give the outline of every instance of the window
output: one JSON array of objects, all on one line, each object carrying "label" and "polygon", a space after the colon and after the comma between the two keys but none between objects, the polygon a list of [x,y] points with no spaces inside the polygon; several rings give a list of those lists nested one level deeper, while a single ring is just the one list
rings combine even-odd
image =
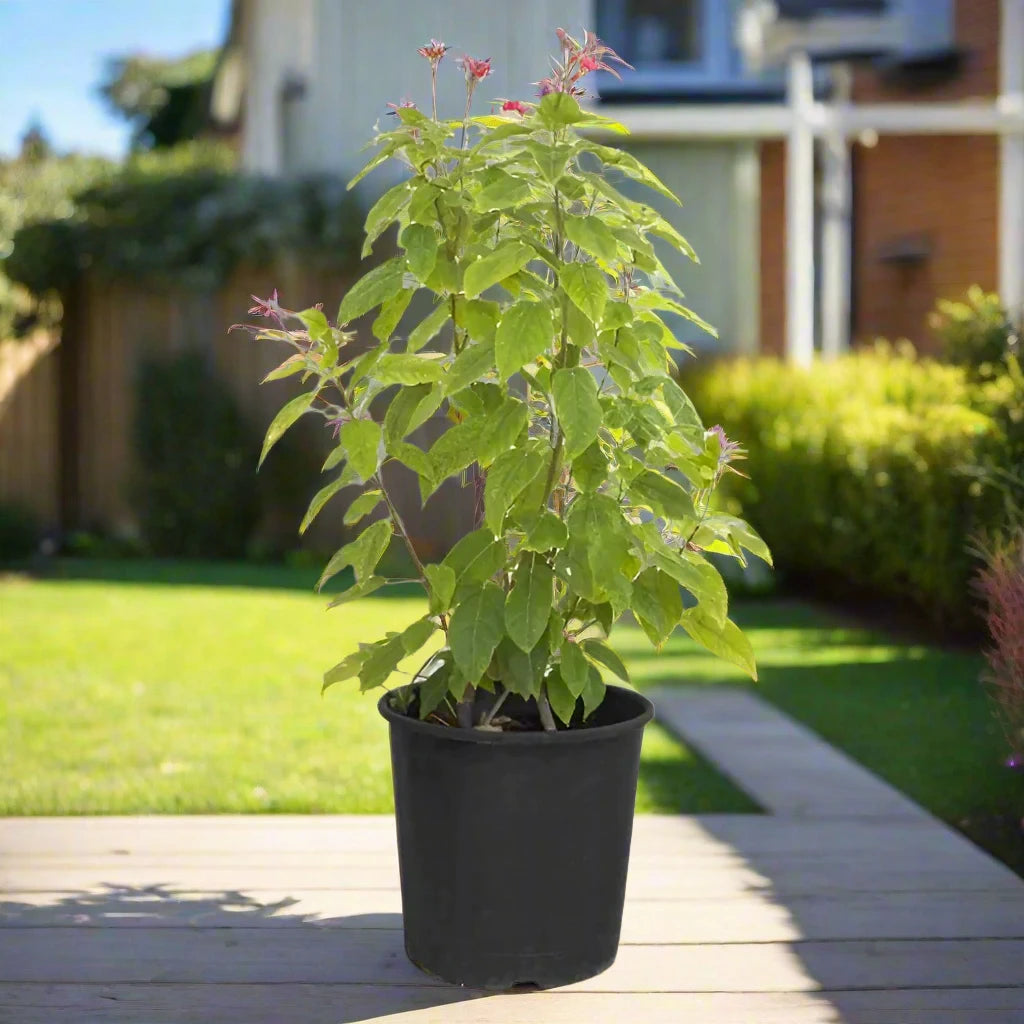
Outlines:
[{"label": "window", "polygon": [[626,60],[636,68],[636,72],[625,72],[621,82],[605,72],[601,77],[600,88],[602,96],[615,93],[671,92],[692,87],[719,87],[745,82],[756,84],[757,78],[745,78],[732,37],[735,5],[731,0],[597,0],[598,34]]}]

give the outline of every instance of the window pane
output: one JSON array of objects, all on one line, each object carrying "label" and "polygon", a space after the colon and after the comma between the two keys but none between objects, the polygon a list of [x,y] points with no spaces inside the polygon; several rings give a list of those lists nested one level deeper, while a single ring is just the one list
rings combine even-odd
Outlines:
[{"label": "window pane", "polygon": [[634,65],[671,62],[691,63],[700,61],[704,55],[701,40],[701,16],[702,0],[625,0],[623,12],[622,37],[620,54]]}]

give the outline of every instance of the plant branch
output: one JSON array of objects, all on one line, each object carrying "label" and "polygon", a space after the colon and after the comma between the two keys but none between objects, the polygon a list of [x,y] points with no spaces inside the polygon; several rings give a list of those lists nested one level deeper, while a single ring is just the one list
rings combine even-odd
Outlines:
[{"label": "plant branch", "polygon": [[[431,587],[425,572],[425,567],[418,555],[399,512],[387,490],[383,477],[383,472],[378,472],[375,478],[391,517],[419,574],[419,580],[429,595],[431,591]],[[441,626],[447,637],[448,629],[448,623],[446,615],[440,614],[439,619]]]},{"label": "plant branch", "polygon": [[536,699],[536,703],[539,711],[542,725],[545,731],[556,731],[557,727],[555,723],[546,689],[546,685],[542,683]]}]

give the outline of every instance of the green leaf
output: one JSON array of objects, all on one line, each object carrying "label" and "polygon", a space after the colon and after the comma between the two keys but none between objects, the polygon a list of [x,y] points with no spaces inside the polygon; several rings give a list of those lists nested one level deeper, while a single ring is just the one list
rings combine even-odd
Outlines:
[{"label": "green leaf", "polygon": [[545,687],[551,708],[556,716],[568,727],[576,708],[577,698],[571,691],[557,670],[553,670],[545,677]]},{"label": "green leaf", "polygon": [[501,309],[497,303],[489,300],[474,299],[459,303],[457,307],[459,322],[459,326],[464,328],[474,340],[482,342],[489,342],[494,340],[496,328]]},{"label": "green leaf", "polygon": [[382,356],[373,371],[373,376],[382,383],[391,384],[412,385],[438,382],[445,373],[440,360],[443,354],[437,353],[420,354],[402,353],[390,353]]},{"label": "green leaf", "polygon": [[563,220],[565,234],[574,245],[606,262],[612,262],[617,258],[618,244],[615,234],[599,219],[593,215],[586,217],[570,215],[564,215]]},{"label": "green leaf", "polygon": [[327,690],[331,685],[357,676],[366,658],[366,652],[361,649],[350,654],[331,669],[324,673],[321,693]]},{"label": "green leaf", "polygon": [[284,433],[311,407],[317,392],[306,393],[292,399],[276,414],[267,431],[259,461],[260,466],[272,448]]},{"label": "green leaf", "polygon": [[628,671],[624,663],[616,652],[605,642],[594,638],[582,640],[580,645],[583,652],[591,661],[604,667],[621,680],[628,683],[630,681]]},{"label": "green leaf", "polygon": [[359,495],[352,501],[344,514],[343,521],[345,525],[355,524],[372,511],[381,503],[383,496],[381,490],[368,490]]},{"label": "green leaf", "polygon": [[378,315],[372,323],[372,334],[379,340],[383,342],[390,339],[410,303],[414,293],[414,289],[403,289],[382,304]]},{"label": "green leaf", "polygon": [[[748,523],[736,517],[722,514],[713,514],[706,518],[700,532],[702,535],[706,531],[727,538],[734,550],[739,554],[743,548],[772,566],[772,556],[766,543]],[[698,545],[702,542],[698,539]]]},{"label": "green leaf", "polygon": [[474,435],[479,430],[479,435],[474,437],[477,452],[476,459],[486,468],[498,455],[512,447],[526,428],[529,420],[529,412],[526,403],[507,395],[501,405],[495,410],[487,415],[483,422],[467,423]]},{"label": "green leaf", "polygon": [[559,270],[559,282],[571,300],[596,326],[600,324],[608,298],[608,282],[602,271],[595,264],[570,263]]},{"label": "green leaf", "polygon": [[394,447],[423,423],[437,410],[443,399],[442,390],[429,384],[420,384],[401,388],[393,397],[384,418],[383,434],[388,450],[393,452]]},{"label": "green leaf", "polygon": [[372,251],[372,244],[394,220],[402,209],[409,201],[411,194],[407,181],[403,181],[387,191],[376,201],[367,214],[364,229],[366,234],[360,257],[365,259]]},{"label": "green leaf", "polygon": [[448,685],[452,667],[451,651],[442,650],[423,667],[415,678],[419,700],[419,717],[424,720],[438,707],[448,690]]},{"label": "green leaf", "polygon": [[544,458],[538,450],[511,449],[497,457],[488,471],[486,477],[484,495],[484,520],[489,529],[497,536],[501,533],[505,515],[516,499],[540,472],[544,464]]},{"label": "green leaf", "polygon": [[642,539],[648,560],[661,570],[668,573],[677,583],[691,594],[712,617],[718,626],[724,621],[728,610],[728,594],[718,569],[697,552],[673,547],[665,542],[654,522],[646,522],[635,528]]},{"label": "green leaf", "polygon": [[547,629],[553,601],[553,572],[550,566],[539,553],[527,553],[522,556],[513,578],[513,587],[505,601],[504,616],[505,628],[509,637],[524,653],[532,651]]},{"label": "green leaf", "polygon": [[300,353],[295,353],[287,358],[277,367],[269,372],[260,382],[265,383],[276,380],[283,379],[301,372],[306,366],[305,356]]},{"label": "green leaf", "polygon": [[643,471],[629,484],[628,492],[640,503],[647,504],[654,513],[667,519],[684,522],[693,520],[696,515],[692,499],[689,494],[679,483],[656,471],[647,469]]},{"label": "green leaf", "polygon": [[456,590],[456,600],[461,596],[459,592],[490,579],[502,568],[505,562],[505,546],[503,542],[495,539],[488,530],[478,529],[468,534],[459,541],[444,558],[441,564],[451,569],[455,574],[457,583]]},{"label": "green leaf", "polygon": [[568,530],[563,521],[552,512],[546,510],[538,519],[521,545],[523,550],[541,552],[563,548],[568,541]]},{"label": "green leaf", "polygon": [[633,540],[617,500],[608,494],[581,494],[572,503],[567,521],[570,535],[569,544],[556,560],[556,570],[569,584],[571,591],[594,604],[612,603],[616,617],[628,605],[631,589],[629,577],[632,573],[626,573],[626,560],[630,556]]},{"label": "green leaf", "polygon": [[339,326],[349,323],[386,301],[403,288],[404,268],[402,261],[396,257],[373,269],[353,285],[343,298],[339,308],[337,319]]},{"label": "green leaf", "polygon": [[561,646],[561,677],[574,697],[581,696],[587,683],[591,667],[577,644],[567,641]]},{"label": "green leaf", "polygon": [[381,519],[369,525],[355,540],[344,546],[332,556],[318,582],[316,589],[320,590],[327,581],[347,566],[352,566],[357,583],[370,576],[390,543],[391,535],[391,519]]},{"label": "green leaf", "polygon": [[384,586],[387,582],[386,578],[375,575],[371,575],[358,583],[354,584],[332,599],[328,605],[329,610],[339,606],[368,596]]},{"label": "green leaf", "polygon": [[384,684],[406,655],[401,634],[391,634],[388,638],[369,645],[360,645],[365,656],[359,671],[360,689],[364,692]]},{"label": "green leaf", "polygon": [[534,696],[539,692],[540,684],[549,656],[549,651],[546,640],[542,638],[531,652],[524,652],[506,635],[501,641],[496,652],[501,683],[509,690],[524,697]]},{"label": "green leaf", "polygon": [[538,105],[538,113],[542,120],[551,126],[557,127],[577,123],[585,118],[576,99],[564,92],[551,92],[544,96]]},{"label": "green leaf", "polygon": [[599,443],[595,441],[580,455],[575,458],[572,463],[572,473],[574,481],[582,491],[591,492],[595,491],[604,483],[608,476],[608,463],[603,453]]},{"label": "green leaf", "polygon": [[495,345],[495,354],[499,373],[502,379],[507,379],[548,349],[554,339],[551,314],[547,306],[541,303],[527,300],[520,300],[506,310],[497,327]]},{"label": "green leaf", "polygon": [[432,228],[422,224],[411,224],[402,232],[400,243],[406,250],[406,262],[411,273],[423,284],[430,276],[436,263],[438,251],[438,237]]},{"label": "green leaf", "polygon": [[432,340],[441,330],[448,321],[450,316],[450,309],[447,303],[442,302],[410,332],[407,344],[407,352],[418,352]]},{"label": "green leaf", "polygon": [[442,434],[432,446],[429,452],[432,482],[438,487],[446,479],[471,465],[476,459],[475,447],[478,440],[476,426],[468,420],[450,427]]},{"label": "green leaf", "polygon": [[346,450],[346,457],[349,463],[362,480],[366,481],[376,473],[382,453],[382,430],[379,424],[371,420],[351,420],[342,424],[339,433],[339,440]]},{"label": "green leaf", "polygon": [[427,480],[428,494],[433,491],[433,467],[428,454],[412,444],[401,442],[391,445],[391,452],[393,457],[413,471],[422,481]]},{"label": "green leaf", "polygon": [[485,376],[495,367],[495,354],[493,342],[468,345],[453,361],[444,380],[444,394],[449,395],[455,394],[475,381]]},{"label": "green leaf", "polygon": [[443,564],[430,564],[424,567],[424,573],[430,588],[430,609],[433,614],[440,614],[445,612],[450,608],[456,585],[456,573],[450,566]]},{"label": "green leaf", "polygon": [[598,398],[597,384],[592,374],[582,366],[556,370],[552,377],[552,390],[556,415],[565,439],[565,458],[572,460],[582,453],[596,438],[603,421],[602,411]]},{"label": "green leaf", "polygon": [[424,646],[437,630],[438,626],[429,616],[424,616],[411,624],[401,633],[401,641],[405,655],[411,655]]},{"label": "green leaf", "polygon": [[670,378],[665,378],[662,384],[662,392],[665,402],[671,413],[677,426],[687,431],[695,433],[702,433],[704,429],[701,419],[689,397],[677,383]]},{"label": "green leaf", "polygon": [[757,675],[754,654],[748,639],[731,620],[725,619],[723,623],[718,623],[698,605],[683,612],[680,623],[691,638],[717,656],[739,667],[756,681]]},{"label": "green leaf", "polygon": [[509,239],[502,242],[487,254],[478,256],[475,261],[469,264],[465,271],[463,290],[467,298],[474,298],[490,287],[514,274],[534,258],[534,252],[531,247],[516,239]]},{"label": "green leaf", "polygon": [[462,601],[453,613],[449,625],[448,639],[456,665],[471,682],[478,680],[484,673],[499,642],[504,633],[504,593],[495,583],[486,582]]},{"label": "green leaf", "polygon": [[660,648],[679,622],[683,609],[678,584],[669,576],[656,568],[649,568],[641,572],[633,582],[632,595],[632,608],[641,626],[653,645]]},{"label": "green leaf", "polygon": [[588,718],[600,705],[603,701],[606,693],[606,686],[598,670],[591,665],[588,675],[587,682],[581,695],[584,708],[584,719]]},{"label": "green leaf", "polygon": [[529,183],[502,172],[500,176],[485,186],[475,197],[474,204],[477,210],[482,211],[506,210],[517,206],[529,198],[531,191]]},{"label": "green leaf", "polygon": [[348,483],[343,473],[318,491],[311,501],[299,528],[299,535],[304,534],[326,503],[332,497]]}]

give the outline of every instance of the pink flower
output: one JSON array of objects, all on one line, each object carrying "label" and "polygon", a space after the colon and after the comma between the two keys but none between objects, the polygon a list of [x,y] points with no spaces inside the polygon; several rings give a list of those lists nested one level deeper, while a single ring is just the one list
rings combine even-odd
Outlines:
[{"label": "pink flower", "polygon": [[277,289],[274,289],[271,298],[264,300],[252,294],[251,298],[256,304],[248,310],[249,315],[257,315],[267,317],[276,316],[279,309]]},{"label": "pink flower", "polygon": [[600,62],[594,57],[585,54],[580,60],[580,66],[584,72],[590,72],[598,69]]},{"label": "pink flower", "polygon": [[559,92],[563,91],[562,85],[553,78],[549,77],[543,79],[536,83],[538,87],[538,96],[543,97],[553,92]]},{"label": "pink flower", "polygon": [[405,98],[398,104],[390,102],[386,104],[389,108],[389,116],[393,116],[401,109],[416,109],[416,104],[411,99]]},{"label": "pink flower", "polygon": [[522,102],[515,100],[506,100],[501,107],[502,112],[513,112],[517,113],[521,116],[526,116],[528,112],[527,108]]},{"label": "pink flower", "polygon": [[432,63],[436,65],[443,57],[448,50],[448,46],[444,43],[432,38],[429,44],[422,47],[418,48],[417,52]]},{"label": "pink flower", "polygon": [[491,73],[491,58],[481,59],[476,59],[465,55],[456,63],[465,71],[467,80],[477,82],[481,81]]}]

